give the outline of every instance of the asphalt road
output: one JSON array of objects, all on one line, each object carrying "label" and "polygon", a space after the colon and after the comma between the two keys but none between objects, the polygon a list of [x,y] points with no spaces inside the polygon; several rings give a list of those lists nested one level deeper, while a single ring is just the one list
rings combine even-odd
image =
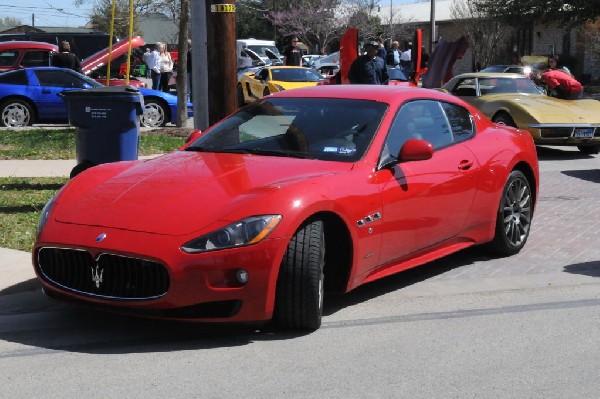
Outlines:
[{"label": "asphalt road", "polygon": [[514,257],[493,259],[480,249],[472,249],[359,288],[345,296],[327,297],[323,327],[312,334],[295,334],[261,326],[203,326],[144,320],[93,312],[83,308],[49,301],[37,290],[0,296],[0,398],[83,398],[167,398],[366,398],[597,398],[600,391],[598,367],[600,363],[600,233],[600,157],[581,156],[577,151],[555,148],[540,148],[541,190],[530,239],[523,251]]}]

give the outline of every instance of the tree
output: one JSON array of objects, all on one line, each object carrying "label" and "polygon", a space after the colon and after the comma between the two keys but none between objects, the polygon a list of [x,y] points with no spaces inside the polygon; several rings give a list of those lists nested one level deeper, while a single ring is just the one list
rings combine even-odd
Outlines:
[{"label": "tree", "polygon": [[502,18],[506,21],[521,21],[558,22],[568,28],[590,21],[595,21],[600,15],[600,1],[596,0],[482,0],[481,3],[485,11],[496,15]]},{"label": "tree", "polygon": [[504,41],[503,39],[510,33],[511,28],[495,15],[486,8],[482,6],[482,2],[487,0],[456,0],[451,7],[451,14],[455,23],[468,41],[474,55],[474,61],[478,63],[483,67],[488,66],[495,63],[497,54],[502,52],[499,47]]},{"label": "tree", "polygon": [[274,37],[274,27],[271,21],[265,18],[270,11],[273,11],[273,6],[275,3],[271,0],[238,0],[236,3],[236,34],[237,38],[256,38],[265,39]]},{"label": "tree", "polygon": [[9,28],[22,25],[22,21],[19,19],[11,17],[2,17],[4,18],[0,18],[0,27],[7,28]]},{"label": "tree", "polygon": [[287,3],[285,7],[277,11],[271,11],[267,13],[266,17],[277,28],[278,32],[284,36],[297,35],[302,41],[306,45],[320,51],[326,48],[332,40],[339,37],[347,25],[347,19],[344,14],[344,9],[341,5],[341,0],[300,0],[293,3]]}]

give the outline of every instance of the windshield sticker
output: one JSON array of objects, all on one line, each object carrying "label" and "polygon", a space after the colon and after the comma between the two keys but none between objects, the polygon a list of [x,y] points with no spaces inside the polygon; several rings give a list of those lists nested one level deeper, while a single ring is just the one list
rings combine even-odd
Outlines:
[{"label": "windshield sticker", "polygon": [[345,147],[347,146],[338,147],[328,146],[323,148],[323,152],[328,153],[335,153],[347,155],[351,155],[355,153],[357,148],[353,147]]}]

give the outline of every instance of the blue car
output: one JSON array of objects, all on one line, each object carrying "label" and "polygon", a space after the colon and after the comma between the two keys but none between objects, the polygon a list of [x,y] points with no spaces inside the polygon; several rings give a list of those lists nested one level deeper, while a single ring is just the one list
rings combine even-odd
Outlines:
[{"label": "blue car", "polygon": [[[31,125],[35,123],[68,123],[68,108],[59,93],[70,90],[90,89],[104,86],[96,81],[84,75],[69,69],[50,67],[37,67],[8,71],[0,74],[0,125],[6,127],[21,127]],[[147,127],[158,127],[163,126],[168,122],[175,123],[177,114],[177,96],[160,91],[143,88],[139,90],[144,99],[144,111],[140,119],[140,125]],[[187,103],[188,117],[192,117],[192,104]]]}]

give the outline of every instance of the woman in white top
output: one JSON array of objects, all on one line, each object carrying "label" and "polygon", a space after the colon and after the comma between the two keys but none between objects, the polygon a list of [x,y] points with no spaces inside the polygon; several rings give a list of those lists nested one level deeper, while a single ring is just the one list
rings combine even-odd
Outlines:
[{"label": "woman in white top", "polygon": [[159,89],[165,92],[169,92],[169,80],[172,74],[173,68],[173,61],[170,54],[167,50],[167,46],[165,43],[161,43],[159,54],[159,60],[160,80],[160,84]]}]

